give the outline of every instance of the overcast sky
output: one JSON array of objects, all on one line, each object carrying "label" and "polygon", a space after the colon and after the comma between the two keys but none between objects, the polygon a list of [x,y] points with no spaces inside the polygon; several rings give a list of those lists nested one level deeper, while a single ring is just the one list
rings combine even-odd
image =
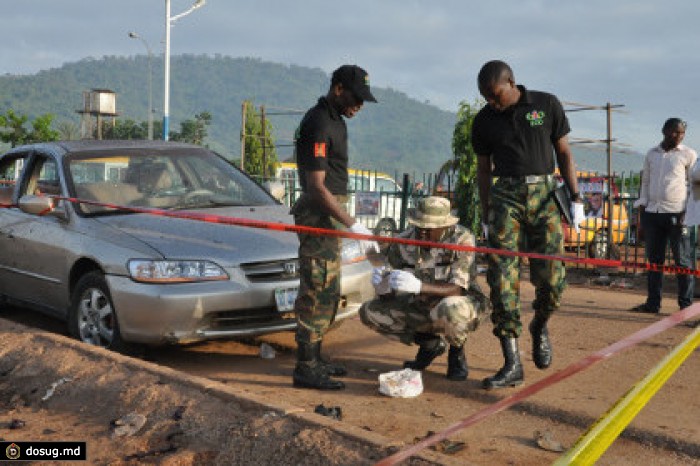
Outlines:
[{"label": "overcast sky", "polygon": [[[499,58],[511,63],[517,81],[533,89],[553,92],[563,101],[602,105],[608,102],[625,105],[625,113],[613,114],[613,138],[641,152],[660,142],[662,121],[675,115],[689,122],[686,144],[700,150],[700,2],[688,0],[590,0],[573,2],[548,0],[503,0],[496,2],[475,2],[464,0],[356,0],[351,2],[332,0],[207,0],[206,5],[177,21],[172,29],[171,54],[193,53],[218,54],[319,68],[329,73],[342,63],[357,63],[368,70],[373,86],[389,87],[454,112],[461,101],[477,99],[476,75],[483,62]],[[122,56],[146,53],[143,43],[127,38],[128,31],[136,31],[149,43],[155,55],[162,59],[166,0],[15,0],[3,2],[0,73],[30,74],[88,57]],[[597,139],[606,137],[605,111],[571,113],[572,137]],[[194,0],[172,0],[172,16],[186,10]]]}]

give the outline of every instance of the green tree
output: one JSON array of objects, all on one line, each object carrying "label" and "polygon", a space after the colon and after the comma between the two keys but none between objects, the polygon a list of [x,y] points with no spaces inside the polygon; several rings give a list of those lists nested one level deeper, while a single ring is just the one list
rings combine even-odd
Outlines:
[{"label": "green tree", "polygon": [[204,111],[195,115],[195,120],[188,119],[181,122],[180,127],[180,132],[171,132],[169,136],[171,140],[176,141],[187,142],[199,145],[203,145],[204,141],[208,134],[207,129],[211,124],[212,120],[212,115],[208,112]]},{"label": "green tree", "polygon": [[102,124],[102,133],[103,139],[124,140],[142,140],[147,138],[147,122],[137,122],[131,119],[126,119],[124,120],[117,120],[113,126],[111,122],[103,121]]},{"label": "green tree", "polygon": [[273,135],[273,128],[270,121],[266,118],[263,133],[263,126],[261,112],[257,112],[252,101],[246,101],[246,112],[245,125],[243,137],[245,137],[244,170],[251,176],[265,178],[274,176],[276,166],[279,164]]},{"label": "green tree", "polygon": [[78,126],[74,122],[67,120],[62,120],[55,125],[59,133],[62,140],[77,140],[80,136],[80,132]]},{"label": "green tree", "polygon": [[34,142],[55,141],[60,138],[60,133],[57,131],[51,128],[52,122],[54,118],[54,114],[46,114],[36,117],[32,123],[32,130],[29,134],[28,142]]},{"label": "green tree", "polygon": [[49,114],[41,115],[35,118],[31,125],[31,130],[27,130],[26,125],[28,121],[28,116],[18,114],[12,109],[8,109],[5,115],[0,115],[0,139],[6,143],[10,143],[12,147],[19,145],[36,142],[51,141],[58,140],[60,135],[58,131],[51,129],[51,124],[55,115]]},{"label": "green tree", "polygon": [[474,118],[484,103],[479,101],[470,104],[463,101],[460,105],[453,134],[452,144],[454,160],[450,161],[453,165],[457,174],[456,189],[456,194],[460,223],[474,232],[481,232],[481,214],[479,200],[477,177],[477,157],[472,146],[471,131]]}]

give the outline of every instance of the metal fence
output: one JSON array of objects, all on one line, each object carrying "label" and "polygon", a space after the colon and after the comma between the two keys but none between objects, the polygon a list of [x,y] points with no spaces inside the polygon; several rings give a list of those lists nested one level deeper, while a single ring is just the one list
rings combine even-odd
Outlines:
[{"label": "metal fence", "polygon": [[[624,262],[645,263],[644,246],[637,240],[638,210],[634,205],[639,195],[640,172],[613,173],[611,177],[595,173],[587,173],[579,177],[579,187],[586,203],[587,218],[578,234],[571,225],[564,224],[566,254],[578,258],[594,258],[620,260]],[[404,174],[398,179],[376,171],[366,170],[351,170],[349,192],[349,212],[378,235],[391,236],[404,229],[407,210],[414,205],[417,199],[431,194],[444,196],[458,202],[454,194],[456,185],[456,174],[452,172],[439,174],[429,173],[414,175]],[[295,171],[283,177],[270,179],[283,183],[286,191],[283,203],[291,206],[301,193],[300,184]],[[636,273],[635,269],[622,266],[615,272],[625,275]],[[579,269],[596,269],[593,265],[576,263],[567,266]],[[693,227],[692,240],[696,245],[696,235]],[[593,202],[602,202],[603,206],[595,206]],[[672,263],[669,250],[668,265]]]}]

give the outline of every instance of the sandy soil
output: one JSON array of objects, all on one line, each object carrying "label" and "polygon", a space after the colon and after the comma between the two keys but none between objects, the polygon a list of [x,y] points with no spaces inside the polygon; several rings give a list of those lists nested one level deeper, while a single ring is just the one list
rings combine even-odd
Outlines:
[{"label": "sandy soil", "polygon": [[[13,308],[3,308],[0,324],[0,436],[4,440],[87,440],[90,464],[370,464],[432,431],[436,432],[519,390],[483,391],[479,380],[495,372],[502,363],[498,342],[490,333],[490,323],[478,330],[468,344],[469,379],[464,383],[445,380],[446,361],[443,355],[423,375],[424,393],[413,399],[388,398],[378,393],[378,374],[399,368],[416,350],[367,331],[356,318],[330,333],[324,348],[326,353],[349,368],[346,391],[322,392],[292,388],[290,375],[294,363],[292,334],[276,334],[241,342],[224,341],[148,350],[144,361],[87,348],[58,334],[64,331],[61,323]],[[693,330],[681,324],[583,372],[550,387],[519,404],[453,436],[450,440],[414,463],[539,465],[552,463],[560,454],[543,448],[536,439],[543,434],[566,447],[572,446],[580,435]],[[601,458],[597,464],[700,465],[700,404],[696,392],[700,381],[700,360],[697,349],[654,397]],[[590,279],[573,277],[562,307],[549,326],[555,352],[553,367],[546,371],[537,370],[531,360],[529,334],[523,335],[520,345],[525,366],[527,386],[660,319],[624,311],[645,299],[639,290],[593,286]],[[116,437],[114,421],[130,413],[142,414],[147,420],[142,429],[132,436]],[[523,281],[523,321],[531,320],[533,289]],[[318,404],[343,410],[340,421],[312,413]],[[259,353],[262,342],[277,350],[274,359],[262,359]],[[662,317],[678,309],[671,294],[665,299]],[[52,397],[42,400],[51,384],[65,377],[72,379],[56,388]],[[16,322],[34,326],[29,331]]]}]

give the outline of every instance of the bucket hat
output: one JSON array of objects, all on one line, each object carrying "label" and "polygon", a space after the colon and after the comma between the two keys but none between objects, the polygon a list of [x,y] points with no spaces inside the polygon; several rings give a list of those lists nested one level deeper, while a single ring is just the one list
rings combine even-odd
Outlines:
[{"label": "bucket hat", "polygon": [[442,228],[451,226],[456,224],[459,219],[451,214],[451,208],[449,200],[445,198],[436,196],[431,196],[420,199],[417,203],[417,206],[413,209],[409,210],[407,222],[420,228]]}]

